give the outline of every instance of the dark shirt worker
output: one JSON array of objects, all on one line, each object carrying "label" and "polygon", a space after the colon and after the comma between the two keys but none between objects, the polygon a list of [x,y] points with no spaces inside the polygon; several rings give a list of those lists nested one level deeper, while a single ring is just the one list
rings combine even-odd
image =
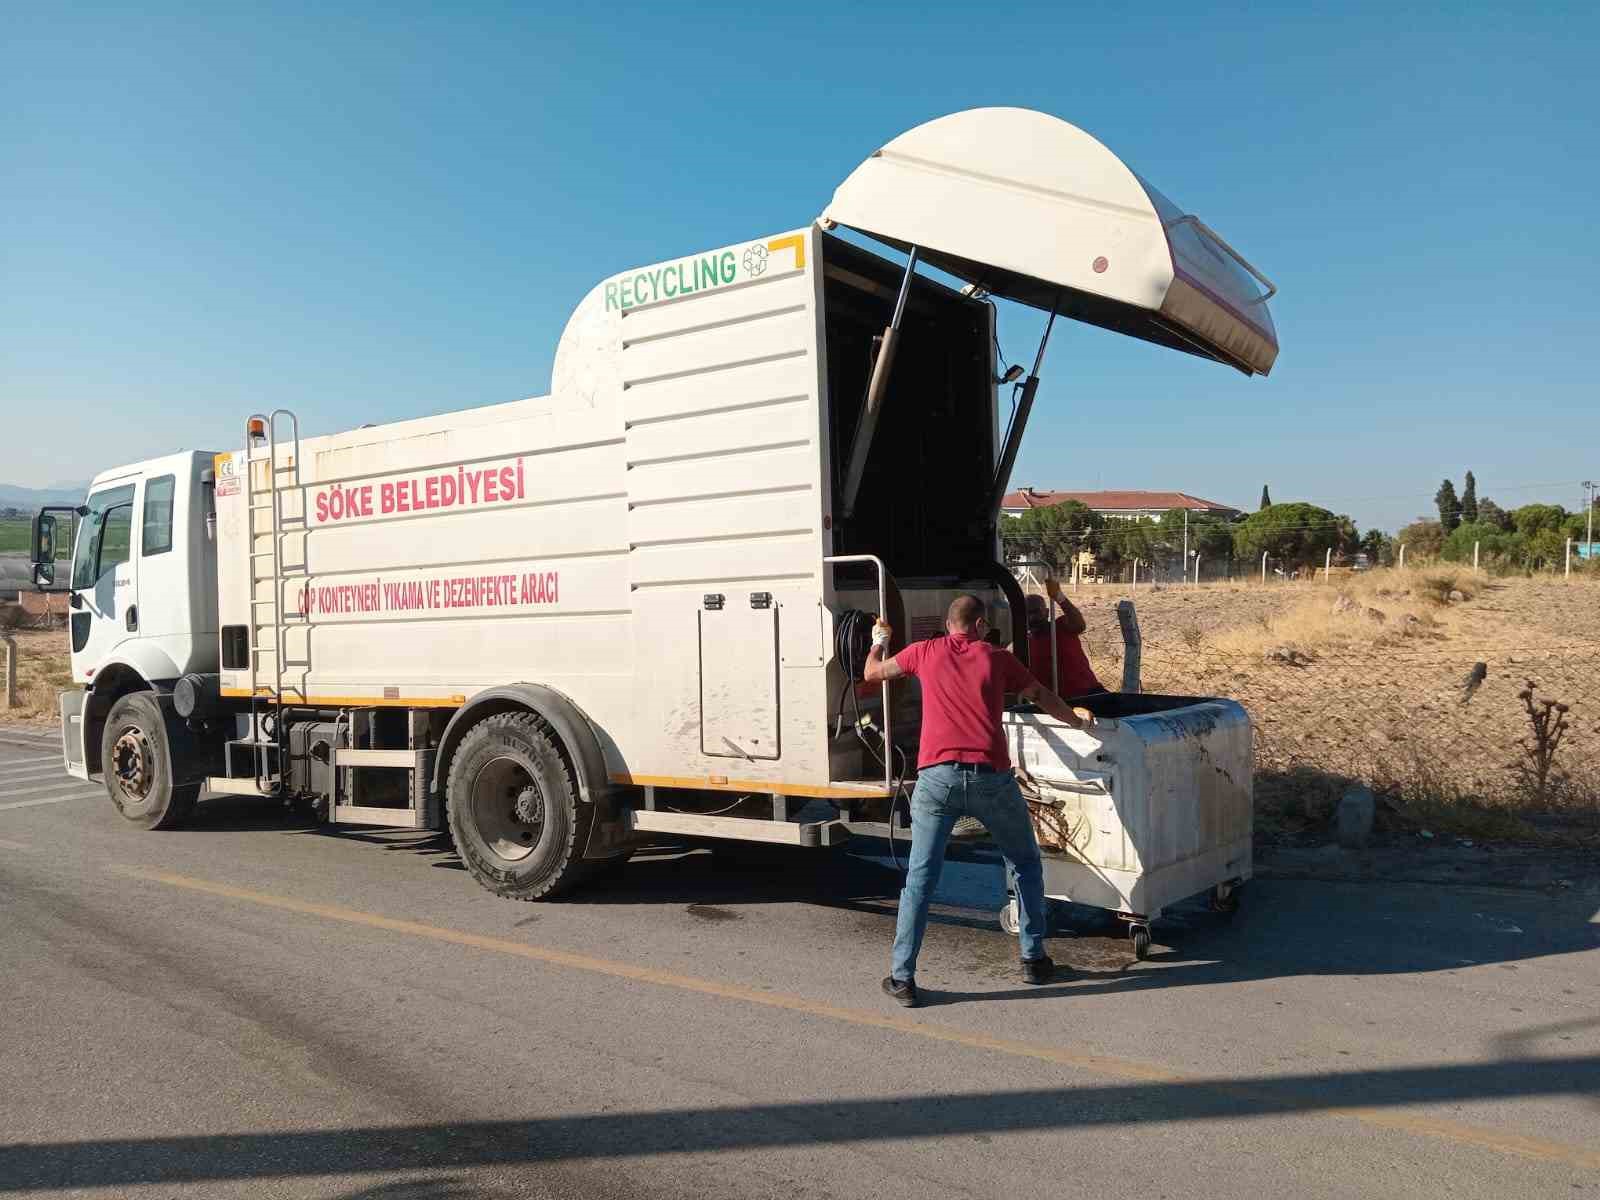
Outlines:
[{"label": "dark shirt worker", "polygon": [[1055,967],[1045,951],[1046,914],[1040,854],[1029,811],[1013,774],[1001,721],[1005,694],[1016,693],[1067,725],[1081,728],[1083,721],[1051,690],[1039,682],[1014,654],[985,641],[988,625],[982,600],[962,594],[948,607],[945,637],[918,642],[885,660],[891,630],[881,620],[875,627],[863,679],[873,683],[906,675],[918,677],[922,691],[922,715],[917,778],[911,801],[912,839],[905,885],[900,896],[890,975],[883,980],[883,989],[901,1005],[916,1005],[915,969],[928,918],[929,905],[938,882],[952,828],[963,815],[977,818],[990,831],[1016,884],[1023,979],[1031,984],[1048,982]]}]

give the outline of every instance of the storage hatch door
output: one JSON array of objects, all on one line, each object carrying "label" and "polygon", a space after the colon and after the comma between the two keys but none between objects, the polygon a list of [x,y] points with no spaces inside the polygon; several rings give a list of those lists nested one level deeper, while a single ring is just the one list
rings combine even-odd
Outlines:
[{"label": "storage hatch door", "polygon": [[708,756],[752,760],[772,760],[780,758],[778,609],[768,594],[711,596],[698,614],[702,753]]}]

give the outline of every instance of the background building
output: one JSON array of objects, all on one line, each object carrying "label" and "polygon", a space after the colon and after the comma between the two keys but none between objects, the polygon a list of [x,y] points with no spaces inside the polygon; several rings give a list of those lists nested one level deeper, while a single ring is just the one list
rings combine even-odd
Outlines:
[{"label": "background building", "polygon": [[1080,502],[1102,517],[1126,519],[1145,518],[1158,520],[1170,509],[1185,509],[1230,521],[1242,514],[1235,508],[1175,491],[1108,490],[1098,491],[1042,491],[1026,486],[1005,495],[1002,504],[1003,515],[1016,517],[1032,509],[1050,507],[1070,500]]}]

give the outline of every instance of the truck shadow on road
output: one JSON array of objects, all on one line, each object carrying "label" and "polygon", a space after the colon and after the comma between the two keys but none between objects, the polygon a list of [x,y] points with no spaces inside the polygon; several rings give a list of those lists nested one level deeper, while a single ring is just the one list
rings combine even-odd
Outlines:
[{"label": "truck shadow on road", "polygon": [[[1600,1088],[1600,1056],[1519,1058],[1496,1061],[1282,1075],[1253,1079],[1213,1078],[1087,1084],[1083,1086],[876,1097],[574,1114],[522,1120],[472,1121],[341,1129],[43,1142],[0,1146],[0,1195],[70,1188],[106,1188],[448,1170],[457,1178],[396,1181],[350,1193],[370,1200],[453,1196],[461,1173],[472,1169],[775,1149],[898,1143],[936,1138],[987,1142],[991,1135],[1333,1113],[1400,1130],[1440,1137],[1439,1123],[1409,1122],[1407,1106],[1558,1097],[1593,1097]],[[1522,1139],[1520,1153],[1566,1168],[1596,1165],[1592,1149]],[[1451,1141],[1494,1146],[1490,1132],[1459,1126],[1443,1133]]]}]

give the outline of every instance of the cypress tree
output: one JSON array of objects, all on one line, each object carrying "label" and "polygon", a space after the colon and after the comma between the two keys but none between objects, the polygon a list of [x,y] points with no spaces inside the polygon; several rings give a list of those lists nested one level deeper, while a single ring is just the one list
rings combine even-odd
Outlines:
[{"label": "cypress tree", "polygon": [[1475,477],[1469,469],[1465,475],[1464,485],[1460,500],[1461,520],[1466,523],[1477,523],[1479,515],[1479,507],[1476,491]]},{"label": "cypress tree", "polygon": [[1461,506],[1452,480],[1445,478],[1434,496],[1438,508],[1441,527],[1446,536],[1459,525],[1461,520]]},{"label": "cypress tree", "polygon": [[1268,486],[1264,483],[1261,495],[1259,510],[1264,510],[1270,507],[1272,503],[1269,495]]}]

